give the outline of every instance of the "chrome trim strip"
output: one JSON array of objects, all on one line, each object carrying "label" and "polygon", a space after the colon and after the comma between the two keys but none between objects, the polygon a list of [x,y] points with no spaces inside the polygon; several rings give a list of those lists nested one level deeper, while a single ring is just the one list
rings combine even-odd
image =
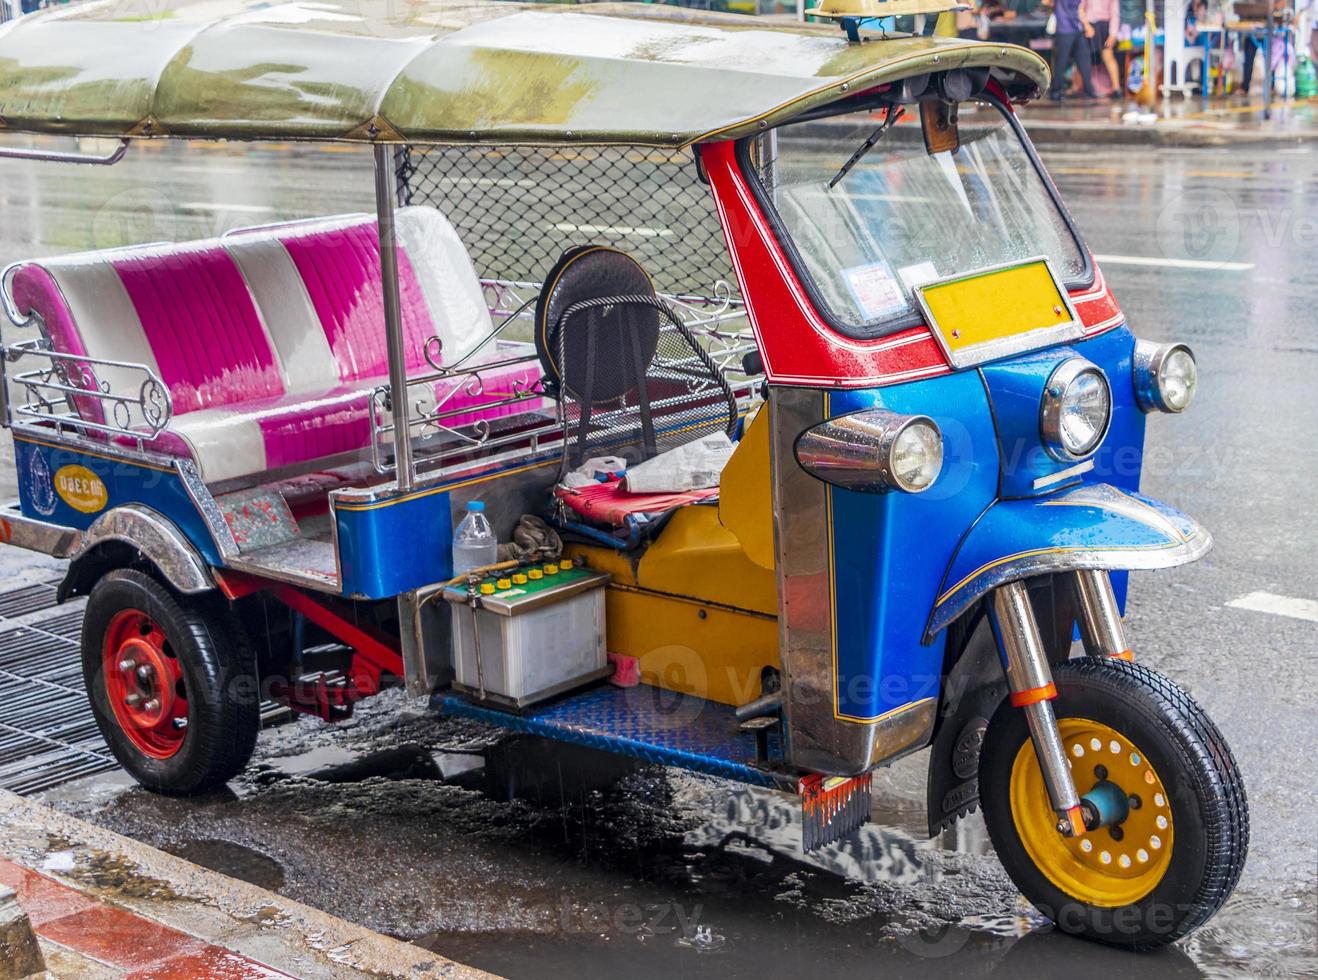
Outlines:
[{"label": "chrome trim strip", "polygon": [[241,550],[217,502],[202,478],[194,463],[190,460],[176,458],[171,461],[174,469],[190,499],[203,520],[221,558],[226,564],[238,556]]},{"label": "chrome trim strip", "polygon": [[[787,763],[798,768],[833,775],[856,775],[924,746],[932,735],[939,700],[930,698],[898,707],[872,720],[850,719],[837,715],[836,616],[833,597],[832,534],[830,523],[830,487],[800,467],[793,449],[800,433],[823,422],[828,410],[826,393],[806,388],[772,387],[769,396],[770,451],[779,599],[779,626]],[[816,596],[821,583],[827,583],[829,601],[792,602],[792,597]]]},{"label": "chrome trim strip", "polygon": [[1043,575],[1086,569],[1109,571],[1151,570],[1174,567],[1196,561],[1211,550],[1213,542],[1210,533],[1200,525],[1196,525],[1197,532],[1183,541],[1158,548],[1050,549],[1022,552],[972,573],[955,592],[945,593],[936,606],[924,639],[927,643],[988,591],[1008,582]]},{"label": "chrome trim strip", "polygon": [[1039,490],[1052,486],[1091,471],[1094,467],[1094,461],[1092,458],[1057,472],[1037,478],[1032,482],[1032,489]]}]

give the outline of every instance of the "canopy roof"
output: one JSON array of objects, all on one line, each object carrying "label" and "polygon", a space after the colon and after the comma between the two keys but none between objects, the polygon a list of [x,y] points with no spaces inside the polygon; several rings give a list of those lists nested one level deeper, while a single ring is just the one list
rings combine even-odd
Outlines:
[{"label": "canopy roof", "polygon": [[961,66],[990,66],[1014,99],[1031,98],[1048,82],[1046,63],[1025,48],[948,38],[900,37],[849,44],[835,25],[774,24],[761,19],[639,4],[597,4],[588,7],[452,0],[159,0],[142,5],[102,0],[23,17],[0,27],[0,131],[95,136],[434,142],[635,143],[678,147],[712,137],[744,135],[818,105],[895,78]]}]

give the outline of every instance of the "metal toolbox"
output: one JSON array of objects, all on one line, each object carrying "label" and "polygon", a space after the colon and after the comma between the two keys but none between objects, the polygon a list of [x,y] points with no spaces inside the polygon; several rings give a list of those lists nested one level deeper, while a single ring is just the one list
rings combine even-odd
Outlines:
[{"label": "metal toolbox", "polygon": [[610,576],[579,567],[563,568],[553,563],[523,568],[505,578],[484,580],[473,593],[467,585],[445,588],[445,599],[453,604],[452,630],[455,688],[488,703],[515,708],[523,708],[610,674],[605,645],[605,587]]}]

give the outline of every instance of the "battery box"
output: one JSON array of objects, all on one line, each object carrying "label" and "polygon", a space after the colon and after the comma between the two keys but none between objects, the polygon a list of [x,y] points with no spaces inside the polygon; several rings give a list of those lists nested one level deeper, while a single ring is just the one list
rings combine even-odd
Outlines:
[{"label": "battery box", "polygon": [[456,689],[491,705],[520,709],[609,675],[605,642],[605,589],[609,575],[568,564],[551,563],[525,567],[483,580],[473,589],[467,585],[449,586],[443,596],[453,605],[452,638]]}]

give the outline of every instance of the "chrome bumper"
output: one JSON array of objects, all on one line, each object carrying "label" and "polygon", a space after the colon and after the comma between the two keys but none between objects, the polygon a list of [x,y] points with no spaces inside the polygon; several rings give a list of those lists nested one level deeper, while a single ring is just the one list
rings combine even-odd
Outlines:
[{"label": "chrome bumper", "polygon": [[23,516],[18,501],[0,506],[0,544],[6,544],[59,558],[71,558],[82,550],[84,542],[84,533],[76,529]]}]

